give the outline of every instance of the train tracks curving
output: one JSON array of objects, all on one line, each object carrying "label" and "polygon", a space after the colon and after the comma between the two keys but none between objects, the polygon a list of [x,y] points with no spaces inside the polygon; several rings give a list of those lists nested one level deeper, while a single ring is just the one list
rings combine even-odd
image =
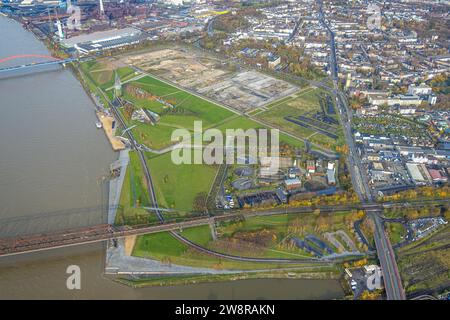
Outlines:
[{"label": "train tracks curving", "polygon": [[[317,259],[318,258],[302,259],[262,258],[244,257],[226,254],[217,252],[196,244],[178,233],[174,231],[168,231],[174,238],[194,249],[202,253],[221,258],[237,261],[245,262],[268,263],[291,264],[302,264],[329,265],[333,263],[331,260]],[[147,190],[151,198],[152,204],[155,210],[158,219],[163,223],[166,221],[158,208],[158,204],[152,178],[151,173],[146,161],[145,156],[141,150],[136,146],[138,145],[130,129],[127,134],[132,145],[138,154],[143,169],[147,184]],[[116,117],[125,129],[127,128],[126,124],[122,118],[120,113],[115,106],[111,104],[111,107]]]}]

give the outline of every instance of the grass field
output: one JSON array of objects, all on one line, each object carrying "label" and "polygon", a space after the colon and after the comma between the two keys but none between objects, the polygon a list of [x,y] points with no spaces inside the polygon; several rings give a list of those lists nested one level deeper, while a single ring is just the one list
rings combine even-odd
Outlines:
[{"label": "grass field", "polygon": [[400,223],[387,223],[387,227],[388,233],[390,237],[391,243],[394,244],[400,243],[404,238],[406,235],[406,228]]},{"label": "grass field", "polygon": [[[133,252],[133,256],[156,259],[166,263],[204,268],[223,269],[235,269],[242,270],[280,268],[285,266],[274,263],[260,263],[242,262],[225,259],[221,259],[208,255],[200,253],[197,251],[188,247],[174,238],[167,232],[144,235],[137,238]],[[203,226],[184,230],[182,235],[205,242],[206,240],[206,230]],[[288,267],[296,267],[295,264]]]},{"label": "grass field", "polygon": [[242,221],[226,222],[221,223],[216,229],[218,237],[218,241],[212,241],[210,228],[206,226],[198,234],[185,236],[194,242],[200,243],[204,246],[216,251],[237,255],[273,258],[308,258],[313,256],[311,254],[292,245],[289,240],[292,236],[301,238],[308,234],[314,234],[320,237],[325,232],[331,231],[344,230],[352,239],[357,246],[358,244],[352,232],[344,222],[345,213],[338,213],[330,216],[323,222],[319,222],[321,229],[317,230],[318,219],[323,219],[311,214],[305,215],[288,214],[249,218]]},{"label": "grass field", "polygon": [[108,97],[109,100],[112,100],[114,96],[114,90],[107,91],[107,89],[113,87],[115,80],[115,71],[123,82],[124,81],[135,76],[135,73],[133,69],[128,67],[124,67],[116,69],[103,62],[101,62],[94,60],[90,60],[92,61],[87,61],[80,64],[81,69],[84,74],[84,79],[92,93],[96,94],[105,107],[108,107],[108,101],[105,99],[104,94]]},{"label": "grass field", "polygon": [[147,194],[146,183],[141,169],[141,165],[138,157],[135,152],[130,152],[130,162],[128,166],[122,188],[120,201],[119,204],[119,209],[117,210],[116,223],[120,225],[125,224],[133,224],[148,223],[157,221],[157,217],[141,207],[149,207],[151,204]]},{"label": "grass field", "polygon": [[118,68],[116,71],[121,81],[123,82],[135,76],[135,70],[129,67],[121,67],[123,68]]},{"label": "grass field", "polygon": [[148,160],[148,164],[151,169],[153,180],[157,193],[158,202],[162,207],[173,208],[182,211],[192,211],[195,198],[201,193],[208,193],[214,180],[215,175],[217,170],[217,166],[207,165],[185,164],[177,165],[172,162],[170,152],[159,156],[149,156]]},{"label": "grass field", "polygon": [[[332,147],[342,143],[342,134],[339,129],[337,134],[339,138],[335,140],[311,128],[306,128],[288,121],[283,117],[303,115],[309,112],[317,112],[321,111],[319,100],[319,95],[324,94],[324,91],[320,89],[307,88],[300,91],[293,95],[277,101],[267,106],[267,111],[256,114],[256,118],[264,122],[283,129],[288,132],[296,136],[303,138],[308,138],[310,141],[326,147]],[[337,115],[333,115],[333,118],[338,119]]]},{"label": "grass field", "polygon": [[[241,116],[236,116],[231,118],[217,126],[217,130],[218,129],[225,133],[227,129],[241,129],[245,130],[253,128],[258,129],[267,128],[267,127],[251,119]],[[305,147],[304,142],[282,133],[280,133],[280,143],[285,143],[303,150]]]},{"label": "grass field", "polygon": [[103,90],[105,90],[113,86],[115,81],[115,73],[116,71],[121,81],[125,81],[130,78],[134,76],[135,72],[131,67],[125,67],[117,68],[103,61],[92,60],[81,63],[81,67],[84,72],[90,77],[93,82]]},{"label": "grass field", "polygon": [[132,96],[124,89],[124,97],[140,108],[147,108],[157,113],[161,116],[160,122],[154,126],[147,124],[141,124],[137,121],[127,120],[127,126],[138,125],[134,130],[136,136],[139,140],[150,148],[159,149],[170,146],[175,143],[171,141],[172,132],[176,129],[181,128],[193,130],[194,125],[194,121],[201,121],[204,128],[212,127],[232,117],[233,113],[213,103],[176,88],[170,85],[148,76],[132,82],[131,85],[137,86],[154,95],[162,98],[174,105],[174,109],[167,108],[157,101],[139,99]]},{"label": "grass field", "polygon": [[[319,236],[322,232],[338,230],[344,230],[353,238],[352,233],[347,230],[344,221],[345,213],[339,213],[330,218],[328,227],[318,233],[315,225],[318,217],[312,214],[304,215],[287,214],[270,216],[249,218],[244,221],[223,222],[216,228],[218,240],[213,240],[210,227],[205,226],[183,229],[182,235],[193,242],[216,251],[234,255],[273,258],[310,258],[312,255],[294,246],[279,245],[287,238],[293,236],[301,237],[307,234],[315,234]],[[134,256],[151,258],[166,262],[183,265],[214,268],[240,268],[244,269],[251,268],[263,268],[274,267],[276,264],[267,264],[245,263],[216,258],[208,255],[201,254],[176,240],[168,233],[156,233],[139,237],[133,251]],[[258,241],[260,235],[265,236],[270,235],[264,249],[259,245],[253,246],[251,251],[232,246],[240,241],[251,243]],[[303,227],[299,228],[300,223]]]}]

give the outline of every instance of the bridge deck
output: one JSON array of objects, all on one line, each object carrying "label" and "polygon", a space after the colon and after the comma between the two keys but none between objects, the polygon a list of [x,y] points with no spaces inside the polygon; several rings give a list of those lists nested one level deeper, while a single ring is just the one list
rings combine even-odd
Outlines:
[{"label": "bridge deck", "polygon": [[76,60],[78,59],[69,58],[71,59],[57,60],[49,61],[37,63],[31,63],[23,65],[10,67],[0,68],[0,74],[3,73],[16,71],[45,66],[60,64],[68,63]]},{"label": "bridge deck", "polygon": [[183,228],[191,227],[209,224],[212,220],[209,218],[202,218],[176,223],[171,223],[149,226],[123,227],[116,227],[108,224],[104,224],[91,227],[72,229],[62,231],[48,234],[38,234],[18,237],[0,238],[0,257],[38,251],[77,245],[105,241],[111,239],[124,237],[134,235],[138,235],[166,231],[171,231]]}]

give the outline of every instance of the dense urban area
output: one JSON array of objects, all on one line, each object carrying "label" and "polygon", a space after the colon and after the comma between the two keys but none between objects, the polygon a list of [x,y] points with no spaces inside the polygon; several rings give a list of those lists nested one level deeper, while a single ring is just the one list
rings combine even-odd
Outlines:
[{"label": "dense urban area", "polygon": [[[450,104],[449,1],[440,1],[242,0],[226,1],[204,0],[77,0],[0,0],[0,14],[16,20],[46,45],[52,57],[36,56],[36,62],[3,68],[1,62],[21,57],[0,59],[0,76],[59,64],[73,73],[96,106],[97,128],[102,129],[118,158],[110,167],[107,218],[104,225],[18,239],[0,232],[0,256],[92,241],[108,241],[104,274],[127,286],[140,287],[263,278],[338,279],[348,300],[450,299]],[[173,138],[174,129],[184,129],[193,134],[200,120],[204,130],[213,129],[229,137],[228,130],[279,129],[278,168],[273,170],[273,156],[252,157],[247,153],[235,163],[175,164],[170,157],[184,146]],[[196,142],[194,133],[193,148],[205,148],[207,141]]]}]

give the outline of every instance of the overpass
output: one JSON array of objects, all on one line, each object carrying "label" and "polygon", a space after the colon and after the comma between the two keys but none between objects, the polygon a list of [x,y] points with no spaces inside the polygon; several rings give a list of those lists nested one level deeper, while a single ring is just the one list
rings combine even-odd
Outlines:
[{"label": "overpass", "polygon": [[131,227],[124,226],[120,227],[107,224],[102,224],[94,226],[81,228],[69,229],[56,232],[4,238],[0,238],[0,257],[8,256],[41,251],[79,245],[106,241],[108,240],[122,238],[128,236],[139,235],[167,231],[179,230],[185,228],[204,225],[211,223],[211,218],[202,218],[178,223],[172,223],[152,225],[146,225]]},{"label": "overpass", "polygon": [[[29,221],[28,227],[37,231],[36,227],[43,224],[47,224],[49,220],[53,221],[57,216],[62,216],[64,220],[69,220],[82,214],[88,216],[101,208],[94,207],[71,209],[66,212],[55,211],[46,214],[42,213],[20,217],[0,219],[0,230],[3,234],[0,238],[0,257],[22,254],[66,247],[106,241],[136,235],[140,235],[161,232],[171,232],[197,226],[208,225],[223,221],[228,221],[259,216],[264,216],[284,214],[309,214],[317,210],[324,213],[330,213],[357,210],[365,210],[369,212],[381,212],[384,208],[403,207],[405,204],[386,203],[384,204],[371,204],[301,207],[264,209],[255,211],[247,210],[241,210],[218,212],[213,216],[197,216],[180,222],[172,221],[164,221],[152,224],[142,224],[134,226],[121,226],[105,224],[99,224],[86,227],[69,228],[56,231],[45,231],[29,234],[5,236],[5,231],[17,224],[22,225],[24,221]],[[422,206],[429,201],[418,201],[413,203],[408,203],[408,206]],[[378,235],[376,235],[376,241],[382,241]],[[392,254],[385,257],[392,260]],[[195,244],[184,242],[192,247]],[[162,212],[164,209],[158,208]]]},{"label": "overpass", "polygon": [[[4,257],[27,253],[38,252],[51,249],[62,248],[83,244],[96,243],[126,237],[161,232],[170,232],[176,239],[200,252],[217,257],[239,261],[250,262],[275,263],[296,265],[304,263],[318,265],[330,265],[334,263],[331,259],[307,258],[290,259],[288,258],[260,258],[237,256],[226,254],[208,249],[189,240],[176,232],[185,228],[206,225],[210,225],[223,220],[234,219],[242,217],[242,214],[230,214],[226,215],[213,217],[199,217],[181,222],[162,222],[158,224],[137,226],[115,226],[108,224],[102,224],[90,227],[71,229],[45,234],[36,234],[27,236],[3,238],[0,239],[0,257]],[[278,212],[265,212],[262,214],[278,214]],[[259,215],[256,212],[248,216]],[[311,208],[307,211],[311,212]]]},{"label": "overpass", "polygon": [[61,59],[46,55],[36,54],[24,54],[22,55],[16,55],[0,59],[0,67],[1,64],[9,61],[22,59],[31,58],[46,59],[47,61],[38,62],[34,62],[20,65],[0,68],[0,75],[4,74],[9,73],[42,67],[46,66],[63,64],[71,62],[78,60],[77,58],[73,58]]},{"label": "overpass", "polygon": [[378,209],[366,210],[373,220],[375,225],[374,232],[374,240],[378,258],[380,262],[386,294],[389,300],[405,300],[406,296],[403,287],[401,278],[396,261],[395,254],[388,235],[386,233],[383,222],[380,216],[382,212]]},{"label": "overpass", "polygon": [[[340,90],[338,84],[338,67],[336,51],[335,34],[326,19],[323,9],[323,0],[318,0],[320,22],[327,31],[329,38],[330,51],[329,65],[334,87],[333,91],[336,96],[336,101],[340,116],[346,142],[349,147],[349,154],[347,160],[352,179],[352,184],[362,203],[374,203],[375,200],[368,183],[367,177],[364,171],[358,151],[353,138],[352,127],[352,111],[349,107],[345,96]],[[379,259],[382,271],[386,294],[388,300],[405,300],[406,298],[396,261],[394,251],[387,235],[385,231],[383,222],[380,216],[381,210],[376,209],[365,209],[375,223],[374,237],[377,255]]]}]

